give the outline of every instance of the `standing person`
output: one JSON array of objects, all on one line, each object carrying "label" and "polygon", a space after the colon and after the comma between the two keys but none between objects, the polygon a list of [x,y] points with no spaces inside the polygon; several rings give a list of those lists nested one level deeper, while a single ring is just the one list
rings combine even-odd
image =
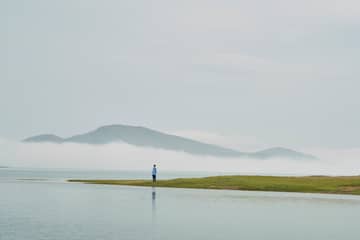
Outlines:
[{"label": "standing person", "polygon": [[153,183],[157,182],[156,181],[156,179],[157,171],[156,164],[154,164],[153,167],[152,171],[152,175]]}]

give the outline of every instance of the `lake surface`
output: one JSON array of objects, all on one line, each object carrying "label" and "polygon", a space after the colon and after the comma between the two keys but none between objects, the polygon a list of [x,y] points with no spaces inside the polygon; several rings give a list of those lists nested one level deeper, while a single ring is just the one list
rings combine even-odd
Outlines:
[{"label": "lake surface", "polygon": [[[276,240],[287,239],[341,240],[352,239],[360,240],[359,222],[360,218],[360,196],[259,192],[155,188],[96,185],[89,185],[78,183],[67,183],[63,179],[74,178],[148,178],[148,172],[126,172],[50,170],[18,169],[0,169],[0,240],[36,240],[49,239],[53,240],[130,239],[207,239],[272,239]],[[210,173],[162,173],[161,177],[165,178],[208,175]]]}]

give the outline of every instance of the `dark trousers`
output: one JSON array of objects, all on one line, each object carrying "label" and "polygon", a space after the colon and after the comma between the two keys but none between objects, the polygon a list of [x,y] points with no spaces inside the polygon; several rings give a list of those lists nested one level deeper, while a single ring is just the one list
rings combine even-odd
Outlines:
[{"label": "dark trousers", "polygon": [[152,175],[153,183],[157,182],[156,181],[156,175]]}]

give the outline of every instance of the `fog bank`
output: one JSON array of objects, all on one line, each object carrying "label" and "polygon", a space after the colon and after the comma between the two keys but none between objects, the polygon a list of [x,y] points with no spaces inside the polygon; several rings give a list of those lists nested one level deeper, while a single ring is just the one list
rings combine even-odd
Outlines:
[{"label": "fog bank", "polygon": [[310,152],[321,158],[317,160],[270,159],[264,160],[237,158],[221,158],[205,156],[197,156],[184,153],[164,150],[137,147],[121,143],[95,146],[83,144],[26,144],[0,140],[0,166],[42,168],[61,168],[111,170],[147,170],[151,168],[152,164],[156,163],[161,171],[189,171],[222,172],[230,172],[244,174],[298,175],[360,175],[360,149],[344,149],[340,150],[328,149],[311,149]]}]

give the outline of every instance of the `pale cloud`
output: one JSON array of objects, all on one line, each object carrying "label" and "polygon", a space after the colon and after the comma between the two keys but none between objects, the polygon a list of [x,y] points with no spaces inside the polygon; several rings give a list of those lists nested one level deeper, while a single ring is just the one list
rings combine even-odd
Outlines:
[{"label": "pale cloud", "polygon": [[218,133],[201,131],[197,130],[180,130],[176,131],[167,131],[170,133],[175,135],[200,141],[221,146],[235,149],[241,151],[256,151],[264,149],[271,146],[264,143],[259,139],[254,136],[241,136],[226,134],[222,134]]},{"label": "pale cloud", "polygon": [[141,148],[132,146],[125,144],[114,144],[95,146],[91,145],[73,144],[27,144],[4,141],[0,144],[0,166],[43,168],[97,169],[128,170],[148,170],[154,163],[158,164],[160,171],[195,171],[210,172],[214,174],[230,173],[239,174],[298,175],[312,175],[316,174],[329,175],[358,175],[360,170],[360,163],[358,160],[360,156],[360,149],[346,150],[326,150],[324,149],[313,152],[319,156],[321,160],[303,160],[305,161],[281,159],[261,160],[229,158],[220,158],[190,155],[185,153],[146,148]]}]

